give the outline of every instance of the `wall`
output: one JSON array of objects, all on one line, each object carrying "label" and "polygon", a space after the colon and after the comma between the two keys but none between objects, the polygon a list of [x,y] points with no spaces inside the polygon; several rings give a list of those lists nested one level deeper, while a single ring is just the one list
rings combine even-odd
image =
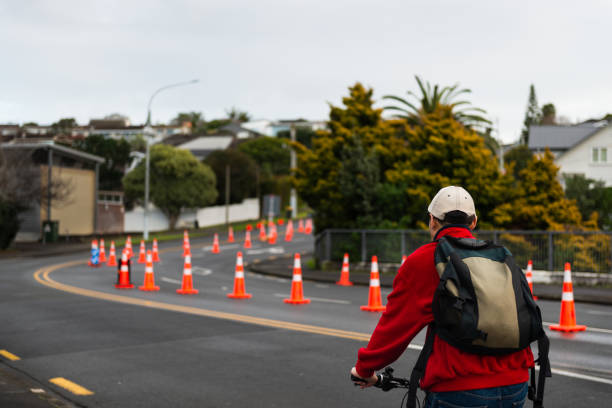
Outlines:
[{"label": "wall", "polygon": [[[59,167],[52,167],[52,176],[53,180],[61,180],[69,185],[70,192],[65,200],[61,202],[57,201],[52,201],[51,215],[50,219],[59,221],[59,235],[90,235],[94,233],[94,211],[95,189],[95,171],[91,170]],[[41,168],[41,180],[42,186],[46,184],[48,167],[44,164]],[[40,220],[47,220],[47,207],[45,203],[40,210]]]},{"label": "wall", "polygon": [[[225,206],[214,206],[212,207],[207,207],[196,210],[184,210],[177,223],[177,228],[194,228],[196,219],[199,227],[203,227],[217,225],[225,223]],[[229,222],[237,222],[257,219],[259,216],[259,200],[256,198],[244,200],[241,204],[230,204],[229,217]],[[143,232],[143,217],[144,209],[141,207],[137,207],[132,210],[125,212],[124,224],[125,232]],[[165,215],[158,209],[151,205],[149,213],[148,224],[149,231],[153,232],[157,231],[161,231],[169,229],[169,224]]]},{"label": "wall", "polygon": [[[612,186],[612,126],[607,126],[592,136],[581,142],[563,155],[559,156],[554,162],[560,167],[560,173],[583,174],[588,178],[605,181],[606,186]],[[607,147],[607,163],[592,163],[592,147]]]}]

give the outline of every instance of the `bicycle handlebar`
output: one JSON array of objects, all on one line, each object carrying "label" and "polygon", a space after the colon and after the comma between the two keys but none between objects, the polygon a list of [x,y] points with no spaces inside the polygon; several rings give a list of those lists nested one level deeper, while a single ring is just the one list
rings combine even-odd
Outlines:
[{"label": "bicycle handlebar", "polygon": [[[383,373],[377,374],[378,379],[374,386],[383,390],[384,391],[388,391],[395,388],[409,388],[409,380],[405,378],[394,377],[392,374],[394,370],[393,368],[389,366],[384,369]],[[361,383],[365,382],[362,378],[352,375],[351,374],[351,379],[355,384],[353,385],[357,386]]]}]

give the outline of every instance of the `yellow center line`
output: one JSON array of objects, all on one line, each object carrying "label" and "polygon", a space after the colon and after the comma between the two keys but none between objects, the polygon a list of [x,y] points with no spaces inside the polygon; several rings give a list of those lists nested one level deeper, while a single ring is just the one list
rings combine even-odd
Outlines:
[{"label": "yellow center line", "polygon": [[10,360],[15,361],[20,360],[20,357],[19,357],[14,354],[9,352],[9,351],[2,349],[4,350],[0,350],[0,355],[1,355]]},{"label": "yellow center line", "polygon": [[73,382],[62,377],[56,377],[49,380],[50,382],[71,392],[76,395],[80,395],[85,396],[94,394],[93,392]]},{"label": "yellow center line", "polygon": [[370,334],[290,322],[224,312],[188,306],[179,305],[168,303],[125,296],[76,287],[58,282],[50,278],[49,274],[56,270],[87,263],[85,261],[72,261],[39,269],[34,274],[34,278],[41,284],[58,290],[99,299],[139,306],[178,312],[233,321],[263,326],[344,338],[369,342]]}]

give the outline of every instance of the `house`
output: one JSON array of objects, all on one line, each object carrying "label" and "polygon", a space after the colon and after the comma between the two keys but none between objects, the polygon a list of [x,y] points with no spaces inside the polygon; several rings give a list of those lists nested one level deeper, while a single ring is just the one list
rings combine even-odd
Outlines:
[{"label": "house", "polygon": [[177,145],[176,147],[182,149],[189,150],[199,161],[203,160],[214,151],[219,150],[225,150],[234,145],[237,138],[232,135],[213,135],[209,136],[201,136]]},{"label": "house", "polygon": [[560,167],[559,174],[581,174],[587,178],[603,181],[606,186],[612,186],[612,123],[605,121],[591,121],[572,126],[531,126],[530,130],[528,148],[535,153],[541,153],[548,147],[555,156],[555,164]]},{"label": "house", "polygon": [[[24,161],[29,160],[34,167],[34,172],[28,173],[34,177],[26,182],[40,183],[41,198],[33,203],[30,209],[20,215],[21,226],[15,241],[35,241],[41,238],[43,221],[49,222],[53,221],[58,222],[58,234],[69,236],[94,234],[98,229],[98,183],[99,167],[105,160],[100,157],[56,144],[52,141],[23,143],[16,143],[14,139],[12,143],[5,143],[1,145],[4,153],[22,156]],[[55,197],[53,189],[63,190],[61,199]],[[47,180],[53,180],[52,188],[47,188]]]},{"label": "house", "polygon": [[293,120],[280,120],[276,121],[266,120],[258,120],[242,123],[241,127],[255,133],[271,137],[277,137],[279,133],[284,131],[288,132],[292,124],[299,127],[305,127],[314,131],[319,130],[323,130],[327,128],[327,122],[323,121],[308,121],[304,119],[297,119]]}]

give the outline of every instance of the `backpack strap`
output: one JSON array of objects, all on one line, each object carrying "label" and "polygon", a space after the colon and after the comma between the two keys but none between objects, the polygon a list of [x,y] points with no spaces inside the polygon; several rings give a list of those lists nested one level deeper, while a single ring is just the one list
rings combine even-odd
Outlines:
[{"label": "backpack strap", "polygon": [[436,331],[434,322],[430,324],[430,329],[427,334],[425,343],[420,353],[416,363],[410,376],[408,396],[406,406],[408,408],[416,408],[417,394],[416,396],[417,390],[420,381],[424,375],[427,362],[433,350],[434,339]]},{"label": "backpack strap", "polygon": [[543,408],[543,402],[545,382],[546,377],[551,377],[552,375],[550,367],[549,355],[549,340],[545,333],[543,333],[538,339],[538,358],[536,362],[538,362],[540,366],[540,371],[538,377],[538,383],[536,388],[535,377],[535,365],[531,369],[531,385],[529,391],[529,397],[533,402],[534,408]]}]

